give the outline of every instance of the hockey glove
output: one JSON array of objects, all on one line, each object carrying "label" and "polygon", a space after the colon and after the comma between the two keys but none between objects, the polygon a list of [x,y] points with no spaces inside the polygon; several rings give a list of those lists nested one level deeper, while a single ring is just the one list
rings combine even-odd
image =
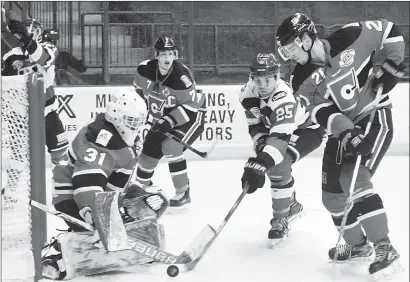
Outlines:
[{"label": "hockey glove", "polygon": [[242,183],[242,188],[244,188],[246,183],[250,184],[249,185],[249,188],[247,193],[250,194],[254,193],[257,189],[263,187],[263,186],[265,182],[265,174],[267,170],[266,166],[264,165],[256,158],[250,157],[245,165],[243,175],[241,179]]},{"label": "hockey glove", "polygon": [[7,27],[12,34],[17,35],[17,38],[21,41],[22,45],[22,47],[26,50],[30,44],[32,39],[32,35],[27,30],[26,26],[19,21],[14,19],[10,19],[10,21]]},{"label": "hockey glove", "polygon": [[340,134],[339,140],[341,141],[341,145],[344,150],[348,153],[351,153],[357,155],[368,156],[371,152],[371,147],[363,133],[363,129],[355,128],[353,129],[346,130]]},{"label": "hockey glove", "polygon": [[263,136],[259,138],[259,139],[254,142],[254,149],[256,154],[259,154],[263,149],[266,143],[266,141],[268,137],[268,135],[264,136]]},{"label": "hockey glove", "polygon": [[383,64],[380,70],[376,72],[375,77],[372,84],[372,88],[376,93],[379,86],[383,84],[383,93],[387,93],[396,86],[400,78],[404,77],[404,71],[407,66],[402,63],[396,65],[392,60],[388,59]]},{"label": "hockey glove", "polygon": [[167,116],[164,116],[156,122],[151,128],[152,131],[155,132],[160,132],[164,134],[170,132],[173,128],[175,125],[175,123],[171,117]]}]

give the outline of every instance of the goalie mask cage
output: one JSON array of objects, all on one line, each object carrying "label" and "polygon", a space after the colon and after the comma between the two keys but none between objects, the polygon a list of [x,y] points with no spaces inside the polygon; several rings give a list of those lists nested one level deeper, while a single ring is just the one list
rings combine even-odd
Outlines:
[{"label": "goalie mask cage", "polygon": [[29,73],[24,75],[2,76],[1,112],[2,116],[1,125],[1,137],[2,145],[1,149],[2,163],[2,193],[1,240],[2,249],[1,260],[1,281],[38,281],[41,277],[41,248],[47,240],[46,216],[42,211],[30,206],[28,200],[32,199],[41,203],[46,204],[45,161],[45,132],[43,79],[37,74]]}]

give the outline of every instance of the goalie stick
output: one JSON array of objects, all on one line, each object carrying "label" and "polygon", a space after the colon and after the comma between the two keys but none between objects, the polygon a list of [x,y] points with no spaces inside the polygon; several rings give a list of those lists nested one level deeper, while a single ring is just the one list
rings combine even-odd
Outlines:
[{"label": "goalie stick", "polygon": [[214,150],[216,143],[217,140],[214,141],[209,151],[205,152],[200,151],[194,148],[190,145],[186,143],[179,138],[170,133],[166,132],[168,133],[165,133],[166,136],[172,139],[180,144],[194,153],[203,158],[207,158],[210,153]]},{"label": "goalie stick", "polygon": [[[356,161],[349,189],[349,195],[346,201],[344,212],[342,220],[340,227],[338,239],[336,246],[335,253],[333,258],[333,262],[336,262],[337,258],[339,252],[338,251],[342,237],[343,237],[347,220],[348,215],[353,205],[353,192],[355,186],[359,168],[361,163],[362,157],[361,155],[358,155]],[[379,104],[381,96],[383,92],[383,86],[379,86],[377,90],[376,96],[375,98],[376,104],[373,108],[366,126],[365,130],[364,135],[367,136],[369,132],[373,122],[377,109],[377,105]]]}]

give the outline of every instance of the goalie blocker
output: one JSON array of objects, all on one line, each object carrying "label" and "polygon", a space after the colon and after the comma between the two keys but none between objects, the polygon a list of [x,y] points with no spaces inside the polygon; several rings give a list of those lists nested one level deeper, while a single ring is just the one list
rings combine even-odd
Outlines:
[{"label": "goalie blocker", "polygon": [[61,234],[46,247],[43,257],[43,276],[52,279],[58,280],[90,275],[117,270],[123,270],[130,267],[156,261],[172,263],[176,258],[172,255],[161,251],[164,247],[164,236],[163,227],[157,221],[165,211],[169,204],[166,198],[160,193],[156,191],[147,191],[132,183],[124,192],[104,192],[96,193],[91,211],[96,231],[66,232]]}]

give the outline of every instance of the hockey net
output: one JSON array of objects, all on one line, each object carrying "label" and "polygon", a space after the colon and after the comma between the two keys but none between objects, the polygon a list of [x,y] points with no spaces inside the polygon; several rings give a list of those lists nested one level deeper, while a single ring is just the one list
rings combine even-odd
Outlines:
[{"label": "hockey net", "polygon": [[45,200],[45,186],[39,187],[44,179],[41,174],[42,163],[45,159],[40,157],[44,152],[44,145],[42,135],[44,131],[44,113],[43,86],[42,81],[34,73],[15,76],[2,76],[2,83],[1,110],[2,114],[1,127],[2,145],[1,149],[2,165],[2,218],[1,222],[2,250],[2,263],[1,267],[2,281],[36,281],[40,277],[41,269],[41,247],[46,239],[46,220],[44,215],[30,206],[28,200],[35,198],[39,202]]}]

